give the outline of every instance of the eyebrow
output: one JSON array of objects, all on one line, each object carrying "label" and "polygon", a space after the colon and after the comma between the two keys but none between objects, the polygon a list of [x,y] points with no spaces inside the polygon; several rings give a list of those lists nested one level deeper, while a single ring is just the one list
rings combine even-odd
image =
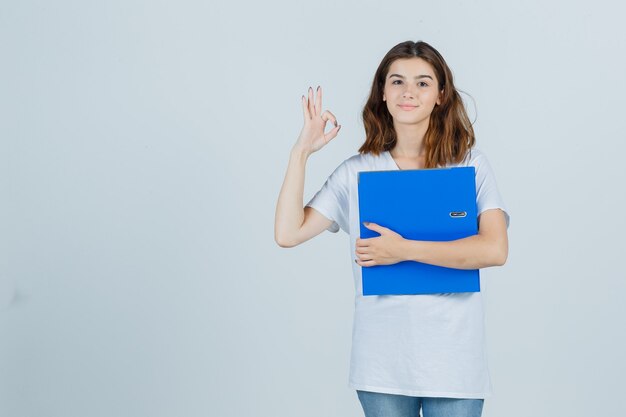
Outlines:
[{"label": "eyebrow", "polygon": [[[432,77],[429,75],[423,74],[421,75],[413,77],[416,79],[423,78],[429,78],[434,81]],[[404,79],[405,79],[405,77],[401,75],[397,74],[392,74],[388,77],[390,78],[394,76]]]}]

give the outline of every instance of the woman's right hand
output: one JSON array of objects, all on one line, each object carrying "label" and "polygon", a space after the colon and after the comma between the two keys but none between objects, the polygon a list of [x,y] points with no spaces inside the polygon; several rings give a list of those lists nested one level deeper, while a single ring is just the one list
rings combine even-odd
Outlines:
[{"label": "woman's right hand", "polygon": [[[317,102],[315,103],[313,97],[313,91],[311,86],[308,91],[308,100],[302,95],[302,105],[304,117],[304,125],[295,145],[297,147],[309,155],[319,150],[333,139],[337,134],[341,127],[337,122],[336,117],[328,110],[321,112],[322,102],[322,95],[321,86],[317,90]],[[335,128],[324,134],[325,127],[328,120],[330,120],[335,124]]]}]

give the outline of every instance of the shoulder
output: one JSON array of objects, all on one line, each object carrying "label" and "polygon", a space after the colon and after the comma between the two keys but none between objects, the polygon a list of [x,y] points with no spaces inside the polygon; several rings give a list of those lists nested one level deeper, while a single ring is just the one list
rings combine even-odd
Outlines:
[{"label": "shoulder", "polygon": [[388,163],[383,153],[379,154],[378,156],[368,153],[363,154],[357,153],[346,158],[337,166],[332,174],[333,179],[341,182],[347,185],[350,184],[354,186],[357,182],[359,172],[375,170],[381,170],[388,169],[387,165]]},{"label": "shoulder", "polygon": [[349,157],[345,159],[334,168],[328,179],[329,183],[339,186],[348,186],[352,175],[351,174],[359,170],[359,167],[362,163],[361,159],[361,155],[357,154]]},{"label": "shoulder", "polygon": [[467,151],[465,158],[459,165],[464,166],[473,166],[478,169],[482,165],[489,163],[486,155],[480,148],[474,147]]},{"label": "shoulder", "polygon": [[374,156],[370,154],[362,154],[358,153],[351,156],[344,161],[344,163],[348,166],[359,166],[364,164],[370,161]]},{"label": "shoulder", "polygon": [[384,161],[384,156],[382,153],[377,156],[370,153],[357,153],[349,157],[342,162],[339,167],[343,167],[347,171],[352,171],[352,172],[372,169],[376,169],[381,162]]},{"label": "shoulder", "polygon": [[348,173],[360,170],[366,163],[367,155],[355,154],[343,160],[335,169],[335,174],[348,174]]},{"label": "shoulder", "polygon": [[477,147],[472,147],[474,148],[469,149],[466,155],[465,160],[468,164],[471,164],[481,160],[485,158],[485,154],[484,153],[481,149]]}]

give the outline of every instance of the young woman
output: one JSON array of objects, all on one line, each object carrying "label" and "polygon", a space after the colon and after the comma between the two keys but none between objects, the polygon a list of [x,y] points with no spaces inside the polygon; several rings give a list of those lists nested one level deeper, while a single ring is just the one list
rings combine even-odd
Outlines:
[{"label": "young woman", "polygon": [[[369,98],[363,111],[366,138],[358,153],[343,161],[303,209],[302,205],[306,161],[310,155],[319,150],[337,135],[341,127],[330,110],[322,111],[322,90],[309,88],[308,99],[302,98],[304,126],[292,150],[285,179],[278,199],[275,222],[275,240],[282,247],[293,247],[327,230],[336,232],[341,229],[350,235],[353,273],[356,292],[349,385],[355,390],[367,417],[382,416],[418,416],[421,408],[423,417],[474,417],[481,416],[484,398],[491,396],[491,383],[487,364],[481,292],[378,296],[362,296],[361,268],[410,260],[456,269],[476,269],[503,265],[507,259],[509,215],[498,190],[494,174],[484,153],[474,147],[475,136],[461,99],[454,85],[452,73],[441,55],[428,43],[407,41],[394,46],[384,57],[375,74]],[[420,169],[458,166],[475,166],[479,234],[458,240],[443,242],[409,240],[383,225],[371,223],[367,226],[381,235],[370,239],[359,239],[357,176],[359,171],[378,170]],[[330,119],[336,126],[327,133],[323,130]]]}]

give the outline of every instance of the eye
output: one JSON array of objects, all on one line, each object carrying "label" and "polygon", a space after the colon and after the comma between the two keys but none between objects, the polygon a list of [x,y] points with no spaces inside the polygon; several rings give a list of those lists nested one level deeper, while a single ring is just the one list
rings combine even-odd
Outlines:
[{"label": "eye", "polygon": [[[422,81],[417,84],[423,87],[428,87],[429,85],[429,84],[423,81]],[[402,81],[400,80],[394,80],[393,82],[392,80],[392,85],[400,85],[395,83],[402,83]]]}]

